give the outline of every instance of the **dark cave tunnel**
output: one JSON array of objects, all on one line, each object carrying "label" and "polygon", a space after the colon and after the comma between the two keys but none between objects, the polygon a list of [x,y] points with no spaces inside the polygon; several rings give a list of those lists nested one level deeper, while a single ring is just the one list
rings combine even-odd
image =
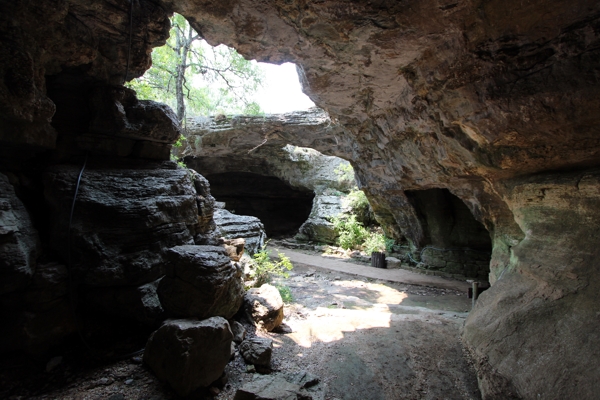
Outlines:
[{"label": "dark cave tunnel", "polygon": [[423,229],[425,246],[421,252],[422,260],[432,269],[437,269],[444,272],[487,281],[489,277],[489,266],[492,249],[492,243],[489,232],[481,222],[477,221],[465,203],[447,189],[434,188],[424,190],[406,191],[405,194],[415,209],[419,220]]},{"label": "dark cave tunnel", "polygon": [[216,200],[226,203],[226,209],[239,215],[250,215],[259,218],[264,225],[267,235],[273,239],[295,234],[299,228],[307,219],[311,211],[314,195],[312,191],[296,189],[292,188],[277,177],[267,176],[245,172],[226,172],[215,174],[209,174],[205,176],[209,181],[212,194]]}]

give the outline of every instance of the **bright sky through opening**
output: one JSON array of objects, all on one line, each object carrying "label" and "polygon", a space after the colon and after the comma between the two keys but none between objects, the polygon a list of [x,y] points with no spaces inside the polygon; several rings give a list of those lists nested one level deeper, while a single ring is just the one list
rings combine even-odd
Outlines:
[{"label": "bright sky through opening", "polygon": [[294,111],[305,110],[316,105],[302,92],[298,76],[295,65],[291,63],[285,63],[281,65],[277,65],[265,63],[259,63],[265,74],[263,86],[258,92],[255,97],[260,106],[262,111],[268,114],[282,113]]}]

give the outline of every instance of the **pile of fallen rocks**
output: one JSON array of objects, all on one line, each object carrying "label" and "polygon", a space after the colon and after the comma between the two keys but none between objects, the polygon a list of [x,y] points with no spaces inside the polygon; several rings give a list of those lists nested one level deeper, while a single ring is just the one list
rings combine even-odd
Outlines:
[{"label": "pile of fallen rocks", "polygon": [[[169,264],[166,275],[158,286],[158,294],[167,314],[178,318],[166,320],[150,337],[145,348],[143,360],[161,381],[168,383],[178,395],[185,397],[210,387],[218,386],[225,381],[224,370],[229,361],[239,352],[247,365],[247,372],[271,373],[271,358],[274,344],[271,339],[248,335],[243,325],[234,318],[252,323],[258,329],[269,332],[280,328],[284,317],[284,304],[278,289],[269,284],[250,289],[244,294],[241,268],[237,262],[243,251],[243,241],[228,241],[223,247],[190,245],[172,248],[167,253]],[[282,398],[262,396],[269,393],[298,393],[297,398],[313,398],[302,393],[317,378],[274,376],[261,376],[241,388],[236,395],[235,399]]]}]

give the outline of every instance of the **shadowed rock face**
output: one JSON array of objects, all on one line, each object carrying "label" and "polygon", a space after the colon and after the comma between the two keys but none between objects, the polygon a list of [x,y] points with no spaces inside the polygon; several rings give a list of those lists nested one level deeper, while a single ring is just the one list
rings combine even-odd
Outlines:
[{"label": "shadowed rock face", "polygon": [[[168,11],[181,12],[209,42],[230,44],[246,56],[269,62],[297,61],[304,90],[339,125],[340,134],[314,143],[314,149],[350,160],[378,216],[389,232],[406,236],[417,248],[426,243],[425,230],[404,191],[442,188],[461,199],[491,234],[493,247],[490,280],[494,285],[481,296],[464,329],[464,340],[475,357],[482,391],[487,398],[507,398],[509,393],[526,398],[593,398],[600,388],[596,363],[599,345],[597,305],[600,286],[597,273],[600,182],[598,178],[599,122],[600,11],[598,2],[585,0],[514,1],[374,1],[368,2],[260,0],[172,0],[135,2],[131,46],[129,53],[129,3],[125,0],[108,0],[92,2],[47,0],[38,2],[4,2],[0,7],[0,32],[4,40],[0,53],[0,141],[2,145],[0,172],[18,175],[19,193],[25,193],[49,163],[67,159],[88,149],[115,156],[162,158],[164,146],[130,143],[134,138],[92,134],[92,117],[72,104],[94,104],[88,87],[117,85],[147,69],[151,47],[165,41]],[[75,140],[60,122],[61,108],[74,107],[84,134]],[[57,150],[33,158],[36,151],[53,148]]]},{"label": "shadowed rock face", "polygon": [[294,190],[277,178],[271,177],[264,177],[259,174],[241,173],[228,173],[209,175],[205,176],[211,184],[211,191],[218,201],[226,202],[226,208],[240,215],[251,215],[257,217],[264,225],[266,234],[270,237],[282,235],[293,235],[306,220],[311,211],[314,194],[308,191]]}]

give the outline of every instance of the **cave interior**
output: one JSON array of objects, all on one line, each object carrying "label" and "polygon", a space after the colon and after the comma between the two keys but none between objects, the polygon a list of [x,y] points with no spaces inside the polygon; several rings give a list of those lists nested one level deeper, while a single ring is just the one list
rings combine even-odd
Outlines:
[{"label": "cave interior", "polygon": [[[0,2],[0,258],[0,353],[20,351],[39,355],[74,338],[83,323],[72,309],[74,288],[105,316],[128,319],[152,329],[173,315],[231,317],[241,301],[242,288],[224,266],[230,262],[218,246],[203,247],[202,261],[228,276],[223,304],[198,304],[203,294],[223,287],[194,286],[185,268],[200,243],[211,243],[213,199],[204,178],[186,173],[169,160],[172,146],[182,133],[174,112],[162,104],[140,99],[122,84],[141,75],[151,66],[151,48],[165,44],[171,12],[181,13],[210,44],[227,43],[247,58],[273,63],[296,62],[304,92],[327,113],[317,131],[296,130],[283,137],[280,129],[237,136],[228,143],[246,154],[264,140],[307,147],[350,161],[380,223],[395,238],[405,237],[416,250],[435,243],[470,245],[491,251],[487,276],[492,287],[483,293],[466,319],[460,338],[476,367],[479,386],[484,399],[595,398],[600,390],[598,359],[600,320],[598,312],[599,275],[600,165],[600,3],[586,0],[446,2],[440,0],[355,2],[278,0],[270,1],[128,0]],[[73,219],[68,222],[77,182],[81,182]],[[449,218],[435,218],[443,210],[452,210]]]}]

